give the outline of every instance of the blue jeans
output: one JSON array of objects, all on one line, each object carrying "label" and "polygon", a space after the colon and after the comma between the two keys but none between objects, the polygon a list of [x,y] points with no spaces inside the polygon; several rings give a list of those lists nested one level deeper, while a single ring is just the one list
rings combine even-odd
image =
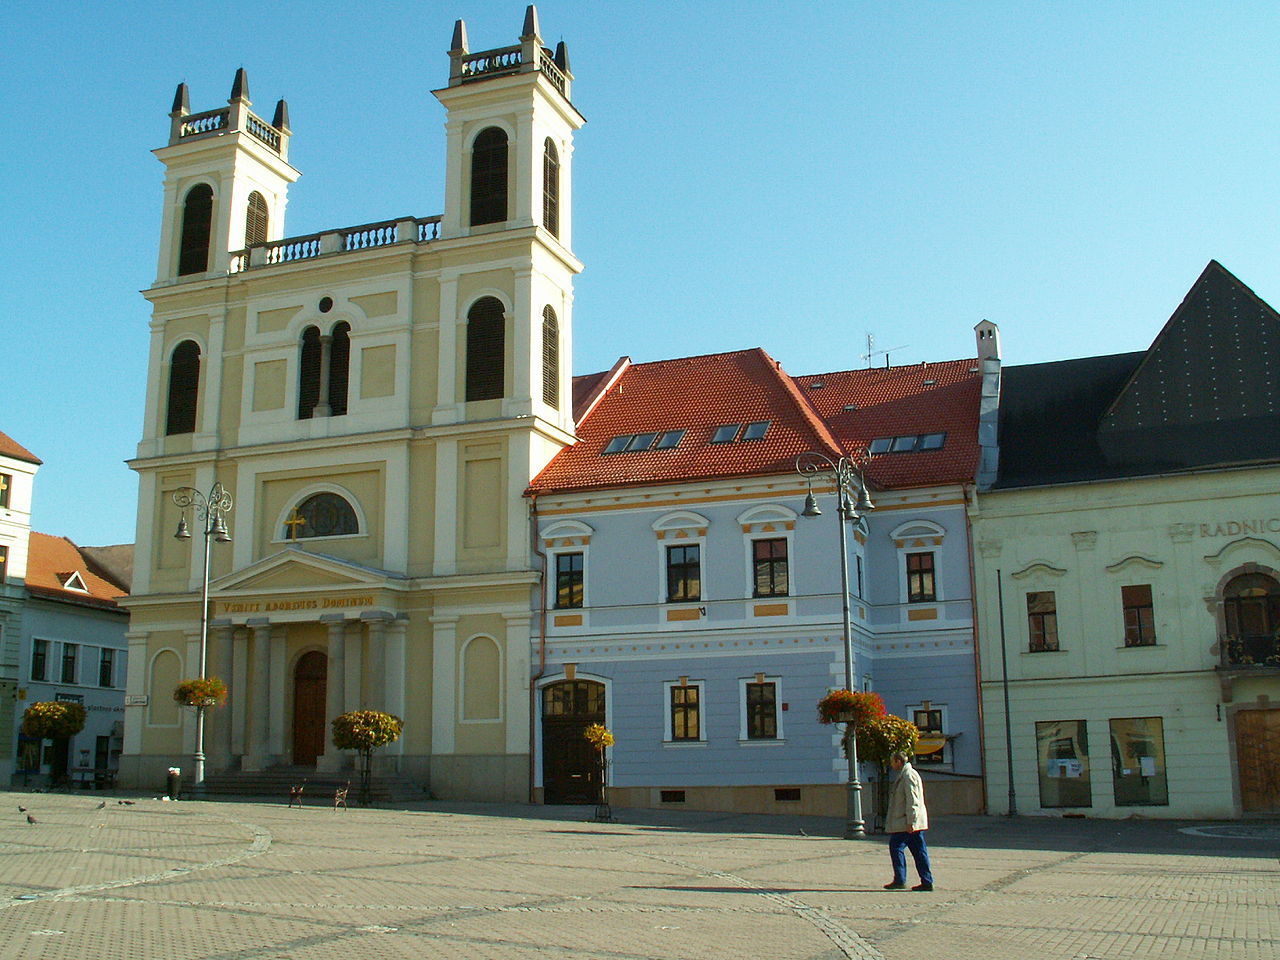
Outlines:
[{"label": "blue jeans", "polygon": [[933,880],[924,830],[913,833],[905,832],[889,834],[889,849],[894,874],[893,878],[895,883],[905,883],[907,879],[905,849],[910,848],[921,883],[932,885]]}]

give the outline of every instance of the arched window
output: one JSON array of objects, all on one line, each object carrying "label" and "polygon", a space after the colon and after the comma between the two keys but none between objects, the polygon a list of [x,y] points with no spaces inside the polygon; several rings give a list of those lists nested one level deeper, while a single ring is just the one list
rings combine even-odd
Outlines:
[{"label": "arched window", "polygon": [[551,306],[547,304],[543,312],[542,347],[543,369],[543,396],[544,402],[555,409],[559,409],[559,341],[558,320],[555,312]]},{"label": "arched window", "polygon": [[249,195],[246,215],[245,236],[245,247],[266,241],[268,232],[269,216],[266,202],[261,193],[254,191]]},{"label": "arched window", "polygon": [[559,208],[559,165],[558,152],[551,138],[546,138],[544,145],[543,170],[543,227],[558,238]]},{"label": "arched window", "polygon": [[292,540],[358,534],[359,530],[358,518],[352,506],[340,495],[328,491],[309,496],[293,510],[285,521],[282,535],[284,539]]},{"label": "arched window", "polygon": [[304,329],[300,351],[298,419],[309,419],[313,417],[319,397],[321,362],[321,350],[320,333],[317,327],[311,326]]},{"label": "arched window", "polygon": [[505,322],[503,304],[494,297],[484,297],[474,303],[467,315],[465,400],[471,401],[502,398],[504,388]]},{"label": "arched window", "polygon": [[505,221],[507,217],[507,191],[508,143],[506,133],[498,128],[491,127],[484,130],[476,138],[472,147],[471,170],[471,226]]},{"label": "arched window", "polygon": [[186,340],[177,345],[171,357],[166,422],[166,435],[191,433],[195,431],[200,367],[200,348],[194,341]]},{"label": "arched window", "polygon": [[213,199],[212,188],[206,184],[198,184],[188,192],[184,204],[178,270],[179,276],[207,271],[210,241]]},{"label": "arched window", "polygon": [[1255,572],[1242,574],[1229,581],[1223,589],[1223,600],[1227,648],[1227,662],[1234,665],[1280,663],[1280,582],[1267,574]]},{"label": "arched window", "polygon": [[331,416],[340,416],[347,414],[348,404],[349,364],[350,352],[350,323],[340,322],[334,326],[330,348],[328,398]]}]

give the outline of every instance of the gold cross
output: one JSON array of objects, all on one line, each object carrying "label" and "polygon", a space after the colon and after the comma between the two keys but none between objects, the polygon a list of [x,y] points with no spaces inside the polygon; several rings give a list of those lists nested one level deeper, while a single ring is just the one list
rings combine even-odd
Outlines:
[{"label": "gold cross", "polygon": [[306,521],[298,512],[296,508],[291,512],[290,518],[283,522],[289,528],[288,539],[292,541],[296,541],[298,532],[297,528],[302,525],[305,525]]}]

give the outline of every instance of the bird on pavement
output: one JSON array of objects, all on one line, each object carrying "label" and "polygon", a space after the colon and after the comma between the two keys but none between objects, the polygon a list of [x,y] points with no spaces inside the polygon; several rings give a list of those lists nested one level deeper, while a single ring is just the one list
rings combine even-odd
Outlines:
[{"label": "bird on pavement", "polygon": [[29,813],[26,815],[26,819],[29,824],[37,824],[38,821]]},{"label": "bird on pavement", "polygon": [[21,805],[18,805],[18,811],[21,813],[25,813],[27,810],[27,808]]},{"label": "bird on pavement", "polygon": [[118,805],[134,805],[136,801],[131,800],[127,800],[121,799],[123,800],[118,800]]},{"label": "bird on pavement", "polygon": [[105,808],[107,804],[105,800],[103,800],[97,805],[96,809],[100,810]]}]

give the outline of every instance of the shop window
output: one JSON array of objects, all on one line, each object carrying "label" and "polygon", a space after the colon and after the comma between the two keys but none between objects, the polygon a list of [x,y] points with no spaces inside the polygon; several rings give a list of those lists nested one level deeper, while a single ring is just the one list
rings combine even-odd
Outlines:
[{"label": "shop window", "polygon": [[1168,786],[1166,773],[1162,717],[1111,719],[1110,724],[1110,742],[1115,802],[1117,806],[1168,805]]},{"label": "shop window", "polygon": [[1125,647],[1154,645],[1156,641],[1154,625],[1154,615],[1151,585],[1147,584],[1121,587],[1125,637]]},{"label": "shop window", "polygon": [[1084,720],[1036,722],[1036,733],[1040,804],[1044,808],[1088,807],[1092,805],[1091,792],[1091,780],[1086,725]]},{"label": "shop window", "polygon": [[1034,652],[1047,652],[1059,650],[1057,628],[1056,599],[1054,591],[1039,591],[1026,593],[1029,636],[1029,651]]}]

